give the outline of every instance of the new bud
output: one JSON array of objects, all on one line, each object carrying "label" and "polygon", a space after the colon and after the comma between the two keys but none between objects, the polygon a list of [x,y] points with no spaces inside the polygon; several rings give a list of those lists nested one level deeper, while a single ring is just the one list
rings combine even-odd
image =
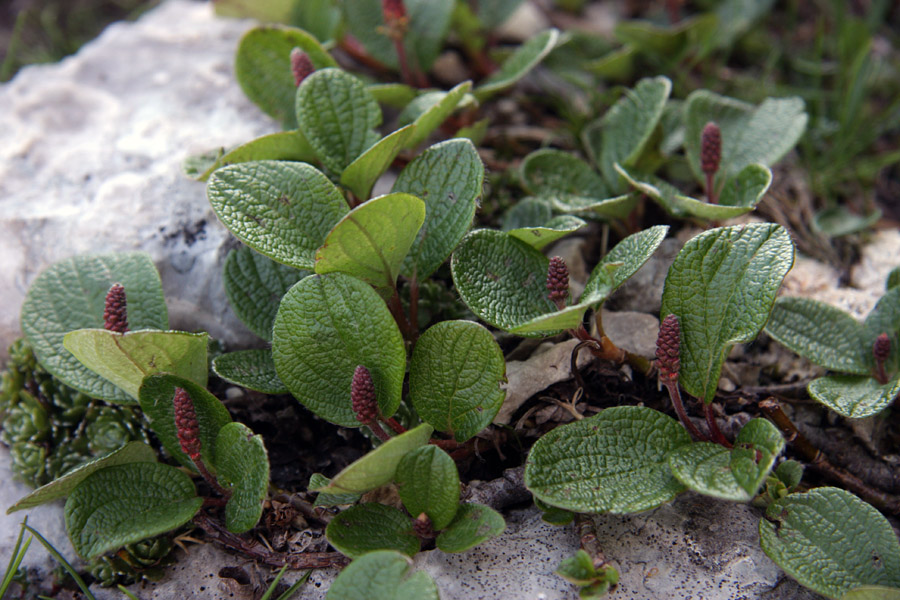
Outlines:
[{"label": "new bud", "polygon": [[882,363],[887,360],[890,354],[891,346],[890,337],[885,333],[881,333],[876,339],[873,346],[873,356],[877,362],[881,362]]},{"label": "new bud", "polygon": [[356,415],[357,420],[366,424],[372,423],[376,421],[378,414],[378,408],[374,384],[369,370],[364,366],[361,365],[356,367],[353,377],[351,387],[351,392],[352,408]]},{"label": "new bud", "polygon": [[124,333],[128,331],[126,296],[124,287],[116,282],[109,290],[105,299],[104,316],[104,328],[111,331],[119,333]]},{"label": "new bud", "polygon": [[383,16],[385,24],[389,26],[396,25],[405,25],[405,21],[407,20],[407,11],[403,0],[382,0],[382,6]]},{"label": "new bud", "polygon": [[719,169],[721,158],[721,132],[719,126],[713,122],[708,122],[703,128],[701,136],[701,170],[708,176],[715,174]]},{"label": "new bud", "polygon": [[308,55],[299,48],[296,47],[291,50],[290,59],[291,69],[293,74],[296,86],[299,86],[305,78],[314,72],[315,68]]},{"label": "new bud", "polygon": [[546,287],[549,299],[560,309],[564,308],[569,291],[569,275],[567,266],[563,258],[555,256],[550,259],[547,276]]},{"label": "new bud", "polygon": [[175,422],[178,439],[182,450],[195,462],[200,461],[201,444],[199,437],[199,425],[195,410],[190,395],[182,388],[176,388],[173,401]]},{"label": "new bud", "polygon": [[660,379],[665,383],[677,381],[680,368],[680,324],[677,316],[669,313],[661,323],[658,336],[656,352],[657,364]]}]

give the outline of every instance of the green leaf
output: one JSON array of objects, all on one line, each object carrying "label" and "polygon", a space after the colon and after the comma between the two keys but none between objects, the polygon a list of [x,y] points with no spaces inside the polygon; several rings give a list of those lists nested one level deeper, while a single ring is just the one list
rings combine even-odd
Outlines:
[{"label": "green leaf", "polygon": [[[313,506],[324,506],[329,507],[343,505],[354,504],[360,499],[361,494],[350,493],[342,494],[338,494],[318,493]],[[326,488],[332,480],[319,473],[315,473],[311,476],[307,488],[313,490]]]},{"label": "green leaf", "polygon": [[[404,41],[405,51],[410,62],[424,71],[428,71],[442,49],[450,24],[454,3],[443,0],[404,0],[409,21]],[[350,33],[362,43],[368,53],[377,60],[392,68],[398,68],[397,54],[393,42],[386,33],[380,0],[355,0],[341,3],[345,18],[345,23]]]},{"label": "green leaf", "polygon": [[338,65],[312,35],[300,29],[271,25],[252,28],[240,40],[235,60],[235,75],[244,93],[266,113],[282,122],[286,129],[296,128],[297,124],[294,111],[294,101],[296,87],[290,61],[290,53],[294,47],[299,47],[308,55],[315,68],[321,69]]},{"label": "green leaf", "polygon": [[231,422],[231,417],[222,403],[205,389],[191,381],[171,374],[149,375],[144,381],[139,394],[141,408],[152,429],[168,452],[183,465],[196,471],[192,460],[181,448],[175,424],[173,399],[176,387],[183,388],[191,398],[198,420],[202,459],[206,465],[214,470],[215,460],[215,440],[222,427]]},{"label": "green leaf", "polygon": [[503,219],[502,230],[508,232],[513,230],[540,227],[553,218],[552,207],[552,202],[549,198],[543,197],[526,197],[513,204],[505,214]]},{"label": "green leaf", "polygon": [[[619,177],[614,167],[617,163],[627,167],[636,166],[659,122],[671,91],[671,81],[665,76],[641,79],[632,90],[627,90],[623,96],[609,109],[596,126],[595,134],[591,135],[591,125],[585,131],[585,143],[591,143],[593,155],[599,157],[598,165],[606,181],[620,192],[622,187],[619,183]],[[599,137],[599,149],[597,145],[597,137]]]},{"label": "green leaf", "polygon": [[750,164],[758,163],[768,168],[795,146],[805,130],[808,119],[803,100],[797,97],[774,99],[770,97],[757,107],[705,90],[697,90],[687,97],[685,111],[685,148],[689,164],[698,182],[704,184],[706,179],[700,164],[700,149],[702,129],[707,122],[714,121],[721,130],[722,148],[720,168],[716,175],[714,185],[719,189],[724,180],[734,177]]},{"label": "green leaf", "polygon": [[900,587],[900,544],[888,521],[875,509],[850,493],[838,488],[824,487],[801,494],[792,494],[769,505],[765,518],[760,521],[761,546],[766,554],[781,568],[805,587],[831,598],[839,598],[852,589],[866,585]]},{"label": "green leaf", "polygon": [[201,168],[197,166],[196,173],[187,173],[192,177],[200,181],[207,181],[214,171],[224,166],[259,160],[278,160],[314,162],[317,157],[303,134],[299,129],[265,135],[241,145],[225,153],[217,153],[212,161]]},{"label": "green leaf", "polygon": [[43,367],[66,384],[92,397],[115,402],[129,402],[130,398],[124,391],[86,367],[63,347],[63,338],[67,332],[84,328],[102,328],[106,293],[114,283],[120,283],[125,289],[128,303],[127,314],[129,325],[132,329],[168,329],[168,320],[166,306],[158,273],[149,255],[141,252],[78,256],[54,264],[36,278],[29,289],[21,310],[21,325],[24,334],[33,348],[38,361]]},{"label": "green leaf", "polygon": [[896,267],[891,270],[887,278],[886,283],[886,290],[888,291],[898,287],[900,287],[900,267]]},{"label": "green leaf", "polygon": [[686,392],[708,403],[714,399],[722,365],[732,345],[753,340],[766,323],[781,282],[793,263],[793,247],[790,237],[783,227],[773,224],[750,224],[709,230],[689,240],[677,256],[667,275],[662,302],[661,319],[672,313],[679,317],[682,337],[680,383]]},{"label": "green leaf", "polygon": [[596,571],[593,565],[593,561],[588,553],[584,549],[579,549],[574,556],[563,559],[560,564],[555,573],[559,575],[571,583],[576,585],[583,586],[593,583],[596,576]]},{"label": "green leaf", "polygon": [[900,375],[895,376],[891,381],[884,385],[879,384],[877,380],[868,376],[846,375],[830,375],[813,380],[808,386],[808,391],[811,397],[843,416],[856,419],[863,418],[877,414],[889,406],[900,393]]},{"label": "green leaf", "polygon": [[541,520],[552,525],[561,526],[566,525],[573,522],[575,516],[573,512],[549,505],[536,498],[533,498],[535,506],[542,511]]},{"label": "green leaf", "polygon": [[523,0],[479,0],[477,7],[477,16],[483,27],[488,30],[496,28],[504,23],[515,11],[522,3]]},{"label": "green leaf", "polygon": [[118,548],[177,528],[189,521],[201,507],[203,500],[197,496],[194,485],[188,476],[177,468],[159,463],[137,462],[106,467],[91,474],[73,489],[65,505],[65,518],[67,530],[73,546],[81,557],[89,559]]},{"label": "green leaf", "polygon": [[402,109],[415,99],[419,92],[417,89],[406,84],[395,82],[391,83],[370,84],[366,87],[369,92],[379,103],[398,109]]},{"label": "green leaf", "polygon": [[256,525],[262,514],[264,501],[267,496],[269,480],[269,462],[262,436],[256,435],[246,426],[240,423],[231,422],[221,428],[215,442],[215,462],[218,483],[232,492],[226,504],[225,523],[228,530],[234,533],[242,533],[250,530]]},{"label": "green leaf", "polygon": [[[546,275],[549,262],[545,256],[530,246],[503,232],[485,229],[474,231],[467,235],[453,254],[451,265],[453,281],[464,303],[481,319],[499,328],[510,331],[537,318],[543,318],[556,313],[556,308],[548,298],[546,288]],[[530,335],[554,334],[580,322],[581,316],[568,311],[564,315],[565,320],[554,329],[548,326],[545,331],[534,331]]]},{"label": "green leaf", "polygon": [[111,466],[136,462],[156,462],[157,458],[156,453],[151,447],[141,442],[128,442],[125,446],[110,453],[83,463],[59,478],[35,490],[18,501],[7,510],[7,514],[20,510],[32,508],[65,497],[82,481],[96,471]]},{"label": "green leaf", "polygon": [[631,235],[623,239],[604,256],[593,270],[586,284],[581,300],[596,303],[603,301],[644,265],[655,252],[667,234],[670,227],[657,225]]},{"label": "green leaf", "polygon": [[212,369],[220,377],[233,384],[253,390],[268,394],[285,394],[289,391],[277,374],[271,350],[267,349],[250,349],[252,350],[239,351],[222,354],[213,360]]},{"label": "green leaf", "polygon": [[813,229],[830,237],[840,237],[866,230],[878,222],[882,215],[881,209],[876,209],[863,217],[843,206],[835,206],[830,208],[816,212],[812,221]]},{"label": "green leaf", "polygon": [[326,595],[326,600],[439,600],[437,588],[429,575],[422,571],[409,574],[411,560],[400,553],[388,550],[371,552],[361,556],[341,571]]},{"label": "green leaf", "polygon": [[359,199],[363,201],[369,199],[373,185],[387,169],[402,150],[410,145],[409,141],[415,133],[416,125],[407,125],[383,138],[373,145],[346,167],[341,176],[341,184],[352,192]]},{"label": "green leaf", "polygon": [[734,178],[724,184],[718,204],[713,204],[682,195],[679,190],[667,182],[652,175],[633,173],[616,164],[616,170],[632,187],[650,197],[671,214],[678,217],[695,217],[707,220],[720,220],[732,218],[752,211],[762,198],[771,184],[772,175],[769,169],[760,165],[748,165]]},{"label": "green leaf", "polygon": [[446,529],[437,536],[436,541],[437,547],[444,552],[450,553],[463,552],[491,538],[502,534],[505,529],[505,521],[501,515],[487,506],[475,503],[463,503],[459,507],[455,517]]},{"label": "green leaf", "polygon": [[502,405],[506,393],[499,387],[505,380],[505,361],[502,352],[490,332],[478,324],[468,321],[445,321],[428,328],[416,344],[410,364],[409,393],[413,405],[420,417],[438,430],[452,435],[459,443],[474,436],[490,424]]},{"label": "green leaf", "polygon": [[562,199],[558,198],[551,198],[554,210],[565,213],[577,214],[588,218],[607,219],[625,219],[637,205],[640,198],[635,192],[601,200],[569,196]]},{"label": "green leaf", "polygon": [[356,77],[336,68],[320,70],[308,76],[297,89],[295,109],[299,125],[324,166],[333,173],[339,174],[380,138],[374,129],[382,123],[382,114],[377,102],[367,90],[365,84]]},{"label": "green leaf", "polygon": [[508,88],[521,79],[536,66],[554,49],[559,38],[559,31],[555,29],[549,29],[534,36],[521,45],[503,64],[500,69],[485,80],[474,89],[473,93],[478,100],[483,101],[496,93]]},{"label": "green leaf", "polygon": [[325,534],[329,543],[341,553],[351,558],[355,558],[372,551],[383,550],[394,550],[411,557],[419,551],[420,545],[419,539],[414,535],[410,518],[398,509],[378,503],[364,503],[346,509],[333,518],[327,525]]},{"label": "green leaf", "polygon": [[324,174],[308,164],[282,161],[258,161],[225,167],[214,172],[209,181],[207,192],[211,204],[218,217],[234,235],[257,251],[279,262],[301,269],[313,269],[315,253],[335,224],[350,211],[341,193]]},{"label": "green leaf", "polygon": [[580,218],[570,215],[560,215],[549,220],[542,226],[513,229],[508,231],[509,235],[526,243],[538,250],[584,227],[587,223]]},{"label": "green leaf", "polygon": [[189,379],[205,387],[208,375],[207,349],[208,337],[206,333],[190,333],[175,331],[132,331],[122,334],[103,329],[83,329],[70,332],[63,337],[64,347],[86,366],[128,393],[133,399],[130,403],[135,403],[138,397],[138,391],[145,376],[156,373],[167,372]]},{"label": "green leaf", "polygon": [[425,220],[425,203],[417,197],[404,193],[392,193],[366,202],[353,209],[333,228],[316,254],[316,273],[321,274],[341,272],[361,279],[390,295],[395,287],[400,268]]},{"label": "green leaf", "polygon": [[431,275],[448,257],[471,226],[482,192],[484,176],[484,167],[476,149],[470,141],[463,139],[455,139],[436,144],[425,150],[402,171],[393,187],[393,192],[405,192],[425,201],[425,220],[401,268],[401,273],[408,277],[415,277],[422,280]]},{"label": "green leaf", "polygon": [[408,140],[405,147],[410,149],[418,146],[427,139],[455,110],[472,88],[472,81],[464,81],[447,92],[439,91],[427,92],[412,100],[404,109],[398,117],[398,123],[402,125],[408,123],[415,125],[415,130],[413,134]]},{"label": "green leaf", "polygon": [[675,449],[668,457],[668,464],[674,476],[688,488],[702,494],[727,500],[747,501],[753,498],[771,470],[775,459],[784,447],[784,439],[776,427],[764,419],[753,419],[743,427],[736,440],[734,449],[729,450],[720,445],[708,442],[692,443]]},{"label": "green leaf", "polygon": [[776,301],[765,329],[767,334],[792,351],[805,357],[819,365],[832,370],[863,375],[870,373],[871,354],[863,346],[863,325],[846,312],[825,303],[807,298],[783,297]]},{"label": "green leaf", "polygon": [[531,153],[522,161],[521,174],[523,186],[529,193],[541,196],[552,197],[563,202],[576,202],[580,199],[600,200],[608,198],[612,195],[600,175],[586,162],[571,153],[552,149],[543,149]]},{"label": "green leaf", "polygon": [[457,512],[460,494],[460,482],[456,464],[448,454],[435,445],[426,445],[408,452],[400,461],[397,467],[395,478],[398,488],[398,493],[407,511],[415,518],[423,513],[427,515],[435,530],[441,530],[448,526]]},{"label": "green leaf", "polygon": [[900,600],[900,588],[894,587],[870,586],[863,586],[849,591],[841,597],[841,600]]},{"label": "green leaf", "polygon": [[290,289],[281,302],[273,330],[273,356],[277,374],[295,397],[307,408],[328,421],[346,427],[361,427],[351,406],[351,384],[354,371],[359,364],[367,367],[373,379],[382,416],[391,417],[399,405],[406,366],[406,350],[402,336],[385,303],[370,286],[359,280],[344,274],[308,276]]},{"label": "green leaf", "polygon": [[669,472],[666,457],[671,451],[690,442],[690,436],[680,423],[662,413],[645,407],[623,406],[604,409],[599,415],[558,427],[541,437],[531,450],[525,469],[525,485],[535,496],[547,504],[579,512],[631,513],[650,509],[669,501],[685,488]]},{"label": "green leaf", "polygon": [[310,273],[277,263],[249,248],[242,247],[231,251],[226,258],[223,270],[223,280],[226,296],[235,314],[248,328],[267,341],[271,341],[273,324],[280,300],[291,286]]},{"label": "green leaf", "polygon": [[327,486],[314,491],[324,492],[329,494],[364,493],[392,481],[399,463],[407,453],[428,443],[433,429],[429,424],[422,424],[385,442],[369,453],[352,463],[335,476]]}]

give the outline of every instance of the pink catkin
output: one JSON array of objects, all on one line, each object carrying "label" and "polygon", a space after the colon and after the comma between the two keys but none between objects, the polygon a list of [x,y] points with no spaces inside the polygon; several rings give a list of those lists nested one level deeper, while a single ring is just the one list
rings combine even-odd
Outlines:
[{"label": "pink catkin", "polygon": [[201,444],[199,438],[199,425],[192,400],[184,388],[176,388],[173,403],[177,436],[182,449],[194,462],[200,460]]},{"label": "pink catkin", "polygon": [[120,333],[124,333],[128,331],[127,313],[127,304],[125,290],[121,284],[115,283],[109,290],[106,296],[103,318],[104,318],[104,328],[110,331]]},{"label": "pink catkin", "polygon": [[298,86],[311,74],[316,70],[307,53],[304,52],[299,48],[294,47],[291,52],[290,57],[291,70],[293,74],[296,86]]},{"label": "pink catkin", "polygon": [[567,266],[564,260],[560,256],[555,256],[550,259],[548,268],[546,286],[549,299],[561,307],[565,302],[568,297],[569,289],[569,275]]},{"label": "pink catkin", "polygon": [[664,382],[671,382],[677,380],[680,368],[680,324],[676,315],[670,314],[665,317],[660,326],[657,343],[656,356],[660,379]]},{"label": "pink catkin", "polygon": [[371,423],[375,421],[378,415],[378,409],[374,384],[369,370],[364,366],[361,365],[356,367],[353,377],[351,387],[351,392],[352,408],[356,415],[357,420],[363,423]]},{"label": "pink catkin", "polygon": [[876,339],[873,345],[873,356],[877,362],[881,362],[882,363],[887,360],[890,354],[891,346],[891,342],[887,333],[881,333]]},{"label": "pink catkin", "polygon": [[713,122],[708,122],[703,128],[701,136],[701,170],[707,175],[712,175],[716,173],[720,167],[721,155],[721,132],[719,126]]},{"label": "pink catkin", "polygon": [[399,24],[407,19],[407,12],[403,0],[382,0],[383,21],[388,25]]}]

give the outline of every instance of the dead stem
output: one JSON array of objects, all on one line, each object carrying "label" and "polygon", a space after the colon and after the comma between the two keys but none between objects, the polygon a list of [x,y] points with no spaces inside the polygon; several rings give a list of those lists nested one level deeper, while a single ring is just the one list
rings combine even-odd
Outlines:
[{"label": "dead stem", "polygon": [[827,478],[840,484],[877,508],[881,511],[896,515],[900,514],[900,499],[873,488],[855,476],[833,465],[824,454],[817,448],[800,432],[781,408],[777,401],[771,397],[760,402],[759,407],[782,432],[787,440],[808,462],[810,467],[817,471]]}]

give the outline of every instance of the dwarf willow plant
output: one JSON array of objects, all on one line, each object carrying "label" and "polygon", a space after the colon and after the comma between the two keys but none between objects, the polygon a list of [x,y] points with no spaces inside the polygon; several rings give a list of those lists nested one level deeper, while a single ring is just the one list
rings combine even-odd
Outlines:
[{"label": "dwarf willow plant", "polygon": [[[705,220],[727,219],[752,211],[771,185],[772,175],[769,168],[795,146],[806,128],[807,116],[800,98],[767,99],[757,107],[704,90],[695,91],[684,101],[670,99],[671,83],[665,76],[643,79],[621,96],[604,115],[587,125],[582,132],[582,143],[591,163],[571,153],[553,149],[537,150],[526,157],[520,168],[521,185],[532,198],[513,207],[507,217],[508,227],[518,227],[520,223],[565,229],[554,213],[602,218],[626,218],[643,193],[675,217]],[[652,173],[680,157],[675,154],[682,147],[690,170],[705,193],[705,200],[684,195],[676,186]]]},{"label": "dwarf willow plant", "polygon": [[863,418],[877,414],[894,402],[900,392],[900,361],[897,349],[900,342],[900,288],[888,280],[889,288],[862,324],[844,311],[822,302],[804,298],[781,298],[776,302],[771,318],[766,327],[766,332],[784,346],[817,364],[839,374],[825,376],[811,381],[808,386],[810,396],[846,418]]},{"label": "dwarf willow plant", "polygon": [[231,419],[223,404],[205,389],[208,375],[207,335],[168,330],[168,320],[159,276],[149,256],[143,253],[120,254],[81,256],[56,264],[39,275],[28,292],[22,312],[22,328],[40,363],[53,375],[72,388],[114,404],[139,405],[149,425],[171,457],[181,464],[183,469],[157,462],[156,452],[143,442],[131,442],[116,450],[86,462],[17,502],[8,511],[26,509],[67,496],[65,511],[66,526],[76,552],[89,560],[118,548],[177,528],[193,519],[204,503],[188,473],[200,474],[225,508],[225,526],[235,534],[251,529],[260,518],[268,488],[268,459],[261,437]]}]

